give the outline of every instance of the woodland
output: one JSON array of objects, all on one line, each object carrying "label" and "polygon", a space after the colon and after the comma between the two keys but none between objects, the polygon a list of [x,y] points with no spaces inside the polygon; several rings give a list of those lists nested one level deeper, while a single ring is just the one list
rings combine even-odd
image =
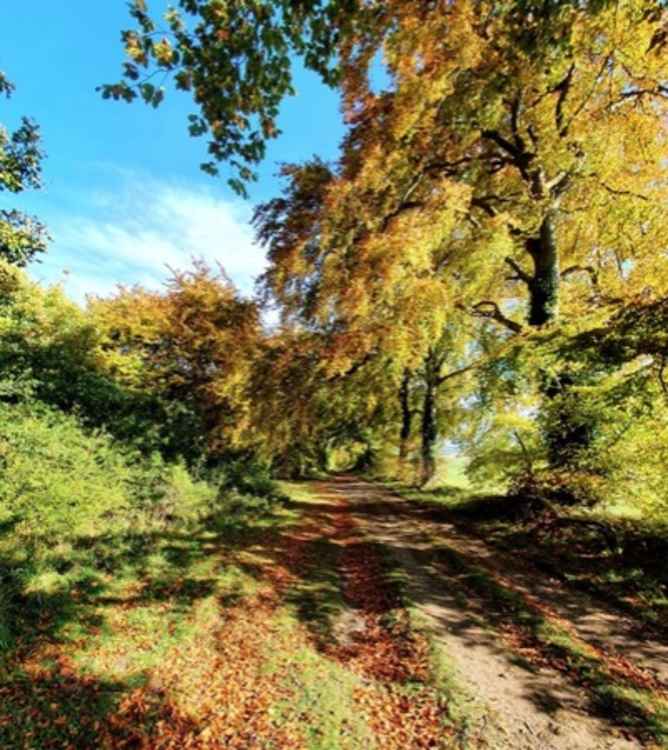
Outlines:
[{"label": "woodland", "polygon": [[[657,0],[180,0],[163,15],[147,0],[132,0],[119,81],[100,84],[97,97],[156,109],[177,90],[192,98],[188,135],[201,139],[205,173],[232,168],[230,188],[243,197],[263,159],[299,62],[339,94],[346,130],[337,159],[280,165],[283,191],[254,207],[253,228],[269,262],[250,298],[220,268],[195,258],[158,292],[135,284],[76,305],[59,286],[36,283],[28,272],[50,246],[47,226],[11,207],[0,209],[0,748],[583,748],[668,747],[668,220],[668,5]],[[437,606],[483,622],[537,695],[503,705],[496,719],[487,703],[505,688],[457,664],[457,647],[431,622]],[[0,189],[5,197],[41,187],[43,147],[38,124],[25,117],[17,130],[0,128]],[[535,688],[539,681],[572,687],[583,705],[554,708]],[[624,637],[606,630],[607,617],[624,624]],[[0,74],[0,95],[11,98],[13,83]],[[385,517],[393,545],[377,530]],[[410,533],[430,538],[421,548]]]}]

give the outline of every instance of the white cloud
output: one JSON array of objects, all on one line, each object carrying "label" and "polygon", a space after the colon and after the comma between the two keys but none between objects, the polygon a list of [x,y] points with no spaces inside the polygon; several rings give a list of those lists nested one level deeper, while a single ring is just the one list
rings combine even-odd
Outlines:
[{"label": "white cloud", "polygon": [[247,295],[252,291],[255,278],[262,272],[266,262],[264,251],[255,244],[250,226],[251,206],[238,200],[222,199],[212,189],[196,188],[127,175],[116,191],[96,191],[82,197],[73,215],[58,214],[47,218],[54,241],[42,264],[32,267],[33,275],[47,281],[63,280],[66,290],[75,300],[82,301],[87,294],[108,294],[119,284],[139,284],[156,289],[171,275],[168,268],[181,269],[190,267],[192,258],[202,258],[213,265],[220,263],[237,286]]}]

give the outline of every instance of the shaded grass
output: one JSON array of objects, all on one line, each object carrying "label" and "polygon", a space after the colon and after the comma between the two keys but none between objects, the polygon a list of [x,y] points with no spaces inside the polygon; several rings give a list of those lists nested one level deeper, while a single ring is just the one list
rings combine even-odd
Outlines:
[{"label": "shaded grass", "polygon": [[[79,539],[56,548],[41,561],[45,569],[37,576],[31,570],[30,586],[19,591],[17,577],[3,579],[4,625],[8,633],[0,668],[0,747],[50,748],[55,747],[99,748],[105,732],[109,731],[109,717],[117,711],[125,695],[150,681],[151,673],[172,650],[193,640],[218,614],[221,606],[230,607],[256,589],[258,582],[235,562],[235,555],[268,532],[295,523],[297,513],[279,505],[271,507],[259,499],[233,509],[226,507],[194,524],[171,524],[161,529]],[[139,727],[127,726],[129,734]]]},{"label": "shaded grass", "polygon": [[[208,708],[197,714],[197,702],[209,678],[220,688],[227,678],[220,670],[239,676],[239,685],[250,697],[266,684],[278,686],[259,705],[269,705],[268,727],[300,732],[312,750],[397,747],[396,738],[389,743],[372,724],[373,712],[360,710],[360,696],[391,716],[405,699],[410,706],[418,694],[418,686],[371,679],[331,653],[341,615],[350,609],[343,596],[340,569],[342,548],[325,523],[322,500],[302,486],[282,485],[292,498],[272,505],[249,499],[194,521],[115,534],[79,538],[52,550],[39,577],[31,571],[32,588],[13,593],[10,627],[14,635],[0,668],[0,747],[89,749],[138,745],[170,726],[178,737],[197,737],[207,732]],[[255,660],[249,673],[226,656],[245,649],[256,656],[264,674],[277,674],[265,684],[257,674]],[[246,643],[246,621],[260,639]],[[299,543],[303,521],[312,536]],[[244,720],[229,730],[243,736]],[[301,543],[305,554],[290,554]]]},{"label": "shaded grass", "polygon": [[[313,648],[301,646],[291,654],[291,664],[294,671],[290,679],[295,691],[295,700],[276,704],[275,709],[277,717],[284,721],[296,716],[302,719],[308,750],[327,750],[367,748],[371,750],[380,747],[358,706],[356,693],[363,685],[362,678]],[[288,609],[283,611],[276,621],[277,626],[288,631],[293,631],[298,620],[294,612]],[[268,671],[275,669],[280,662],[280,655],[275,655],[267,664]]]},{"label": "shaded grass", "polygon": [[597,595],[655,629],[668,635],[668,567],[664,564],[668,556],[668,524],[660,519],[633,520],[614,514],[605,508],[583,509],[530,506],[523,498],[473,491],[450,485],[422,491],[394,482],[385,482],[384,486],[444,520],[460,525],[467,533],[472,531],[487,542],[516,554],[520,550],[523,557],[538,567],[576,587]]}]

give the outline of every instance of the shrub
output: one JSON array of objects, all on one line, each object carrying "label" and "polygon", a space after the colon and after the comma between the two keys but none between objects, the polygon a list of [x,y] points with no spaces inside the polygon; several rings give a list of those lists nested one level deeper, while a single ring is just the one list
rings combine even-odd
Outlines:
[{"label": "shrub", "polygon": [[222,491],[232,490],[244,494],[273,499],[278,499],[282,497],[277,485],[272,476],[271,467],[267,464],[250,457],[238,457],[227,461],[216,470],[217,479]]},{"label": "shrub", "polygon": [[167,522],[176,521],[188,524],[199,521],[211,513],[218,503],[219,495],[217,488],[205,481],[194,479],[183,463],[177,463],[165,468],[162,478],[161,491],[161,497],[153,509],[153,516],[159,520]]},{"label": "shrub", "polygon": [[12,534],[27,541],[40,539],[55,545],[61,538],[91,533],[102,519],[107,528],[113,523],[113,519],[130,507],[129,491],[134,473],[126,456],[102,433],[88,434],[82,430],[74,417],[65,415],[34,401],[12,406],[0,403],[0,522],[12,525]]}]

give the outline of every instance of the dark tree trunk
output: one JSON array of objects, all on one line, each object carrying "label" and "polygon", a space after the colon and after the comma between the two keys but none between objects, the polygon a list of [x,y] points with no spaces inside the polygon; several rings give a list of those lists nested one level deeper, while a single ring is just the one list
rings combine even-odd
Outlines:
[{"label": "dark tree trunk", "polygon": [[400,433],[399,450],[399,459],[401,463],[405,462],[408,456],[409,441],[411,436],[412,428],[413,412],[410,405],[410,394],[409,389],[411,378],[411,374],[409,370],[405,370],[400,389],[399,396],[401,407],[402,421]]},{"label": "dark tree trunk", "polygon": [[558,316],[559,308],[559,297],[560,275],[558,248],[555,235],[554,216],[550,213],[544,218],[540,228],[539,236],[527,240],[526,246],[534,264],[534,274],[529,284],[530,298],[529,321],[530,326],[540,326],[553,321]]},{"label": "dark tree trunk", "polygon": [[[594,429],[593,425],[587,422],[574,390],[575,383],[567,371],[556,374],[545,374],[542,385],[546,415],[544,434],[547,445],[549,466],[554,469],[575,465],[592,442]],[[551,211],[543,220],[538,236],[527,241],[527,250],[533,259],[534,273],[529,283],[530,298],[529,325],[537,327],[556,321],[559,314],[560,265],[558,247],[555,235],[554,215]]]},{"label": "dark tree trunk", "polygon": [[330,445],[330,440],[326,440],[319,444],[316,450],[318,469],[326,473],[329,471]]},{"label": "dark tree trunk", "polygon": [[435,393],[435,387],[429,372],[426,380],[424,400],[423,403],[421,433],[421,473],[420,482],[421,486],[426,485],[434,476],[436,469],[435,449],[438,435],[436,420]]}]

